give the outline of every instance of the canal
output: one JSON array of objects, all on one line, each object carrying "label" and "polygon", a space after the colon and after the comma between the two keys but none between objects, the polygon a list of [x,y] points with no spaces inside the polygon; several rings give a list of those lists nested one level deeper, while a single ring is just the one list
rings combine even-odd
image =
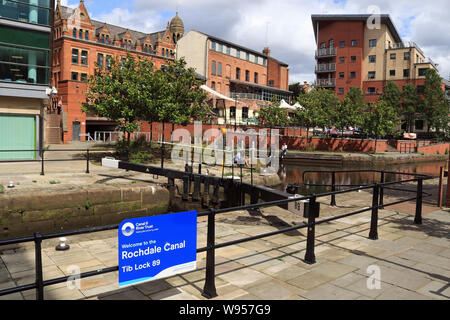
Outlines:
[{"label": "canal", "polygon": [[[303,177],[304,171],[319,171],[324,170],[328,171],[335,170],[383,170],[397,172],[414,173],[430,175],[437,178],[441,167],[447,168],[447,162],[434,162],[386,165],[380,166],[354,167],[330,166],[323,167],[307,165],[282,165],[278,174],[282,182],[278,190],[285,190],[286,186],[290,184],[298,184],[299,188],[298,193],[304,195],[324,193],[330,191],[330,187],[316,186],[308,186],[308,184],[319,185],[331,185],[331,174],[327,173],[307,172]],[[354,172],[350,173],[336,173],[336,185],[354,185],[356,186],[369,185],[380,181],[380,174],[371,172]],[[410,176],[406,176],[390,174],[386,174],[385,178],[386,182],[397,181],[411,178]]]}]

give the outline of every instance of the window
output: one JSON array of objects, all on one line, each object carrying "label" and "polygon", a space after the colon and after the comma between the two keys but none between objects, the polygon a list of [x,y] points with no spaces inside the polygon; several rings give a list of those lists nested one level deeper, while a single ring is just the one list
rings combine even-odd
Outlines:
[{"label": "window", "polygon": [[105,64],[106,68],[110,68],[111,66],[111,59],[112,59],[111,55],[106,55]]},{"label": "window", "polygon": [[165,49],[163,48],[161,49],[162,51],[161,55],[164,56],[165,54]]},{"label": "window", "polygon": [[275,83],[274,80],[268,80],[268,86],[273,87],[274,87]]},{"label": "window", "polygon": [[266,66],[267,64],[267,60],[265,57],[263,60],[263,66]]},{"label": "window", "polygon": [[87,82],[87,74],[86,73],[82,73],[80,79],[82,82]]},{"label": "window", "polygon": [[211,41],[211,49],[215,51],[216,49],[216,43],[213,41]]},{"label": "window", "polygon": [[101,43],[105,43],[105,35],[103,34],[101,34],[100,41]]},{"label": "window", "polygon": [[103,54],[100,54],[100,52],[97,56],[97,65],[99,68],[103,68],[103,64],[104,58]]},{"label": "window", "polygon": [[79,31],[79,39],[83,39],[83,31],[81,28]]},{"label": "window", "polygon": [[216,61],[212,61],[211,72],[212,75],[216,75]]},{"label": "window", "polygon": [[216,75],[221,76],[222,76],[222,63],[220,62],[218,62],[218,74]]},{"label": "window", "polygon": [[128,49],[131,50],[132,48],[132,43],[130,39],[128,42]]},{"label": "window", "polygon": [[215,83],[216,82],[212,81],[211,86],[211,87],[214,91],[215,89],[216,85],[215,87]]},{"label": "window", "polygon": [[236,117],[236,107],[230,107],[230,118],[235,119]]},{"label": "window", "polygon": [[17,21],[35,24],[40,24],[50,26],[50,0],[41,0],[37,1],[23,0],[18,1],[16,0],[2,0],[0,3],[0,16]]},{"label": "window", "polygon": [[408,69],[404,69],[403,72],[403,77],[409,78],[410,76],[410,70]]},{"label": "window", "polygon": [[369,41],[369,47],[376,47],[377,45],[377,41],[376,39],[372,39],[370,40]]},{"label": "window", "polygon": [[256,71],[254,74],[254,83],[257,84],[258,84],[258,74]]},{"label": "window", "polygon": [[345,57],[340,57],[340,63],[345,63]]},{"label": "window", "polygon": [[344,88],[339,88],[338,91],[339,94],[344,94]]},{"label": "window", "polygon": [[251,71],[247,70],[245,72],[245,81],[248,82],[250,81],[250,72]]},{"label": "window", "polygon": [[241,54],[240,50],[238,48],[236,51],[236,57],[239,58],[240,58]]},{"label": "window", "polygon": [[368,79],[375,79],[376,75],[376,72],[374,71],[370,71],[372,72],[368,72]]},{"label": "window", "polygon": [[244,119],[248,119],[248,114],[249,108],[247,107],[243,107],[242,110],[242,117],[243,121]]},{"label": "window", "polygon": [[356,78],[356,72],[350,72],[350,78]]},{"label": "window", "polygon": [[89,31],[85,31],[85,40],[89,40]]},{"label": "window", "polygon": [[105,35],[105,43],[110,44],[109,37],[108,35]]},{"label": "window", "polygon": [[396,70],[390,70],[390,76],[395,76],[396,74]]},{"label": "window", "polygon": [[320,49],[325,49],[326,47],[326,43],[324,42],[323,41],[320,45]]},{"label": "window", "polygon": [[246,60],[249,61],[250,59],[250,55],[247,51],[246,53]]},{"label": "window", "polygon": [[240,70],[241,72],[240,68],[236,68],[236,80],[240,80]]},{"label": "window", "polygon": [[258,61],[258,56],[254,56],[254,63],[256,63],[257,65]]},{"label": "window", "polygon": [[73,28],[73,38],[76,38],[77,36],[77,29],[75,28]]},{"label": "window", "polygon": [[369,63],[375,63],[376,61],[376,55],[370,55],[369,58]]},{"label": "window", "polygon": [[78,81],[78,73],[76,72],[72,72],[71,75],[71,80],[74,81]]},{"label": "window", "polygon": [[418,87],[417,85],[417,94],[423,95],[425,92],[425,87],[423,85],[419,85]]},{"label": "window", "polygon": [[339,74],[339,78],[342,79],[344,78],[345,74],[344,72],[340,72]]},{"label": "window", "polygon": [[376,88],[374,87],[368,87],[368,92],[366,93],[371,94],[375,94],[376,92]]},{"label": "window", "polygon": [[331,39],[329,41],[329,48],[333,48],[334,46],[334,41],[335,40]]},{"label": "window", "polygon": [[404,60],[410,60],[410,52],[405,52],[404,55]]},{"label": "window", "polygon": [[221,52],[222,54],[223,50],[223,45],[222,44],[218,44],[218,52]]},{"label": "window", "polygon": [[231,47],[227,46],[226,47],[226,54],[229,55],[231,54]]},{"label": "window", "polygon": [[352,48],[353,47],[357,46],[357,40],[352,40],[351,43]]},{"label": "window", "polygon": [[72,49],[72,62],[73,64],[77,64],[79,63],[78,59],[79,60],[78,56],[79,54],[79,50],[77,49]]},{"label": "window", "polygon": [[425,76],[425,72],[429,69],[427,68],[419,68],[418,71],[418,76]]},{"label": "window", "polygon": [[391,53],[390,56],[391,61],[392,60],[396,60],[396,53]]},{"label": "window", "polygon": [[82,50],[81,53],[81,62],[79,62],[83,65],[88,65],[88,51]]},{"label": "window", "polygon": [[351,62],[354,63],[356,62],[356,56],[351,56]]},{"label": "window", "polygon": [[345,46],[345,41],[340,41],[340,48],[344,48]]}]

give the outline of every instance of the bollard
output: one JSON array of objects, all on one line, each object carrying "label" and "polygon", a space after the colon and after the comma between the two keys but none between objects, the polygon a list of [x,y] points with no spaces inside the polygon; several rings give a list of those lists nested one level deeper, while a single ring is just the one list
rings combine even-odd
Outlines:
[{"label": "bollard", "polygon": [[[380,209],[384,209],[384,187],[382,186],[380,186],[379,193],[379,207]],[[381,184],[385,183],[385,173],[383,170],[381,173]]]},{"label": "bollard", "polygon": [[89,174],[90,172],[89,168],[90,156],[89,149],[87,149],[87,157],[86,170],[86,174]]},{"label": "bollard", "polygon": [[44,170],[44,151],[45,150],[41,149],[41,175],[43,176],[45,175]]},{"label": "bollard", "polygon": [[372,208],[371,223],[370,228],[369,239],[373,240],[377,240],[378,238],[377,226],[378,222],[378,208],[379,204],[378,203],[380,186],[377,183],[374,187],[373,191]]},{"label": "bollard", "polygon": [[210,299],[218,296],[216,291],[215,282],[215,229],[215,209],[211,209],[208,215],[207,232],[207,245],[206,268],[205,285],[202,294],[206,298]]},{"label": "bollard", "polygon": [[304,259],[306,263],[311,264],[315,264],[316,260],[314,251],[315,235],[315,218],[317,214],[316,201],[316,197],[314,194],[313,197],[309,200],[308,221],[307,240],[305,257]]},{"label": "bollard", "polygon": [[416,209],[414,223],[419,225],[422,224],[422,208],[423,188],[423,178],[419,178],[417,181],[417,192],[416,205]]},{"label": "bollard", "polygon": [[44,289],[43,280],[42,259],[41,250],[42,238],[42,234],[38,233],[34,233],[35,251],[35,272],[36,294],[36,300],[40,301],[44,300]]}]

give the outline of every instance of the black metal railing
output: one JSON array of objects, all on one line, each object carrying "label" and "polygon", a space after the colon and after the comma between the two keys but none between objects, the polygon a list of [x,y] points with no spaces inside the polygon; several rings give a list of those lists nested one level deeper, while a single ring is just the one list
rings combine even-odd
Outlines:
[{"label": "black metal railing", "polygon": [[[37,149],[35,150],[0,150],[0,154],[3,153],[14,153],[29,152],[33,152],[37,154],[36,159],[6,159],[4,160],[0,159],[0,164],[5,163],[21,163],[34,162],[41,163],[41,170],[40,174],[45,176],[45,162],[59,162],[82,161],[86,161],[86,169],[85,173],[90,174],[90,166],[91,156],[93,152],[101,152],[116,151],[113,149],[51,149]],[[56,159],[45,159],[45,153],[49,152],[76,152],[85,153],[85,158],[78,158]]]},{"label": "black metal railing", "polygon": [[[399,181],[378,183],[345,190],[333,191],[321,194],[316,194],[294,198],[244,205],[221,209],[212,209],[198,214],[198,217],[207,217],[207,243],[205,247],[197,248],[197,253],[206,252],[206,266],[205,283],[202,295],[207,298],[212,298],[217,296],[215,284],[215,250],[221,248],[268,237],[300,229],[307,228],[306,250],[304,261],[309,264],[314,264],[316,260],[314,251],[315,247],[315,227],[321,224],[370,211],[371,215],[369,239],[378,240],[378,210],[384,208],[398,204],[415,200],[416,206],[414,224],[422,224],[423,181],[432,177],[414,174],[415,178]],[[286,205],[291,202],[301,201],[308,200],[306,217],[308,218],[308,222],[254,236],[216,244],[215,229],[216,215],[242,210],[252,210],[265,207]],[[117,229],[119,225],[105,226],[44,235],[37,233],[29,237],[0,241],[0,246],[30,242],[35,242],[35,271],[36,277],[34,283],[0,290],[0,296],[32,289],[36,289],[36,300],[44,300],[44,287],[68,281],[74,275],[47,280],[43,280],[42,249],[42,241],[49,239],[103,231]],[[372,190],[372,203],[370,207],[316,221],[320,214],[320,207],[318,199],[326,197],[361,191],[362,190]],[[385,204],[380,203],[380,192],[387,187],[405,183],[417,183],[414,197],[400,200]],[[79,279],[111,272],[118,271],[119,266],[115,266],[82,273],[78,275]]]}]

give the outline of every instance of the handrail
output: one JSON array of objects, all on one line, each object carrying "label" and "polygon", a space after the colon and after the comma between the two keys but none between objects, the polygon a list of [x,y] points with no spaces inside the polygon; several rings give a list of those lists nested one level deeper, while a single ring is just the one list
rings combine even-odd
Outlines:
[{"label": "handrail", "polygon": [[[417,174],[415,178],[394,182],[385,182],[349,189],[287,199],[252,204],[220,209],[213,209],[199,213],[197,217],[208,216],[207,231],[207,247],[197,248],[197,252],[207,252],[206,273],[206,279],[202,296],[209,298],[217,296],[215,285],[215,250],[221,248],[244,242],[255,240],[303,228],[308,228],[305,261],[311,264],[315,263],[314,246],[315,226],[335,220],[369,211],[372,211],[369,239],[374,240],[378,239],[377,227],[378,223],[378,209],[413,200],[417,200],[414,224],[422,224],[422,210],[423,180],[431,179],[431,177]],[[215,243],[215,215],[241,210],[248,210],[271,206],[277,206],[308,199],[309,207],[308,223],[291,226],[278,230],[254,236],[218,244]],[[106,226],[90,228],[44,235],[37,233],[32,236],[0,241],[0,246],[34,241],[36,256],[36,283],[0,290],[0,296],[27,290],[36,289],[36,297],[39,301],[44,299],[44,287],[50,285],[67,281],[69,277],[63,277],[47,280],[42,280],[41,242],[45,240],[63,236],[67,236],[118,229],[119,224]],[[372,206],[337,216],[327,218],[319,221],[315,221],[320,209],[317,205],[317,199],[331,195],[333,196],[368,189],[374,189],[373,195]],[[417,182],[417,192],[416,197],[383,205],[378,199],[380,191],[387,186],[407,182]],[[82,273],[76,276],[83,278],[116,271],[119,270],[117,266]]]}]

